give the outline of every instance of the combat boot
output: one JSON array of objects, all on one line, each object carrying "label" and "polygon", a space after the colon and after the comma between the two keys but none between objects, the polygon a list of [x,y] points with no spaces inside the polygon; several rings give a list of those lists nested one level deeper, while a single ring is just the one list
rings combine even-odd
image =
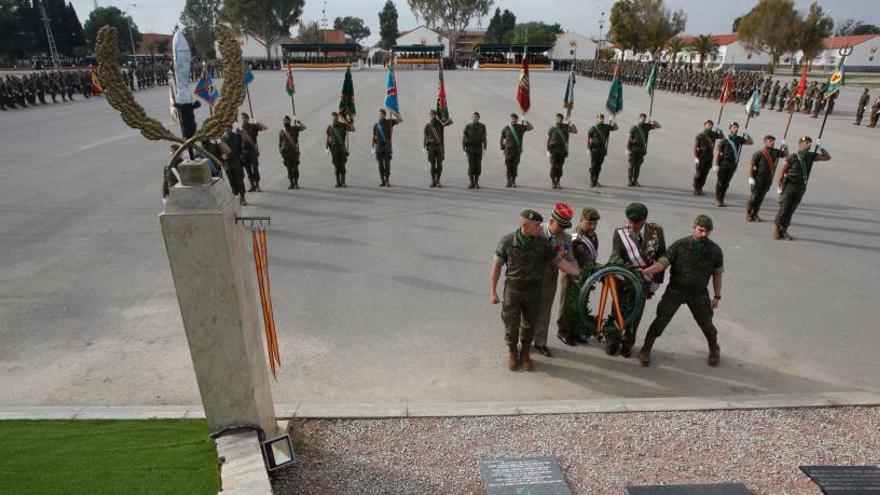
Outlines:
[{"label": "combat boot", "polygon": [[707,364],[712,367],[714,367],[718,365],[720,361],[720,347],[717,342],[717,340],[709,341],[709,352],[707,360]]},{"label": "combat boot", "polygon": [[508,188],[512,187],[512,179],[509,177],[507,177],[507,181],[505,187]]},{"label": "combat boot", "polygon": [[469,184],[468,189],[471,189],[475,188],[475,184],[474,177],[473,175],[469,175]]},{"label": "combat boot", "polygon": [[530,345],[523,344],[523,347],[520,352],[520,362],[524,371],[531,371],[533,368],[533,363],[530,357],[529,353],[530,349]]},{"label": "combat boot", "polygon": [[390,180],[390,175],[385,175],[385,187],[391,187]]},{"label": "combat boot", "polygon": [[779,240],[783,239],[783,235],[782,232],[783,230],[781,226],[777,225],[774,226],[773,238],[777,240]]},{"label": "combat boot", "polygon": [[334,187],[338,188],[343,186],[342,185],[341,178],[341,174],[337,173],[335,175],[336,179],[336,183]]},{"label": "combat boot", "polygon": [[347,186],[345,180],[345,174],[344,172],[340,174],[341,187],[346,188]]},{"label": "combat boot", "polygon": [[478,189],[480,188],[479,181],[479,176],[474,176],[474,186],[477,190]]},{"label": "combat boot", "polygon": [[656,337],[648,333],[642,346],[638,357],[640,364],[644,367],[650,366],[651,359],[650,358],[650,354]]},{"label": "combat boot", "polygon": [[787,227],[786,227],[781,230],[782,237],[786,240],[794,240],[793,236],[790,235],[787,230]]},{"label": "combat boot", "polygon": [[300,189],[300,186],[298,184],[298,179],[295,179],[293,185],[295,190],[296,189]]},{"label": "combat boot", "polygon": [[506,366],[509,371],[515,371],[518,367],[517,345],[513,344],[509,346],[509,354],[507,360]]}]

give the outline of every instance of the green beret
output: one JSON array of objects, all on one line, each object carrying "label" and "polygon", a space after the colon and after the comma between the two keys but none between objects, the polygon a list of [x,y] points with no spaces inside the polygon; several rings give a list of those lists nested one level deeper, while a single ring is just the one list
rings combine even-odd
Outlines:
[{"label": "green beret", "polygon": [[601,218],[598,211],[594,208],[587,207],[582,210],[582,217],[587,220],[593,221],[598,220]]},{"label": "green beret", "polygon": [[520,216],[524,219],[531,221],[542,222],[543,218],[538,212],[532,209],[526,209],[521,212]]},{"label": "green beret", "polygon": [[629,221],[636,222],[642,221],[647,219],[648,214],[648,210],[647,206],[642,203],[635,202],[630,204],[626,207],[625,213],[626,217]]},{"label": "green beret", "polygon": [[708,230],[713,230],[713,221],[709,216],[701,214],[697,216],[694,222],[694,226],[698,226]]}]

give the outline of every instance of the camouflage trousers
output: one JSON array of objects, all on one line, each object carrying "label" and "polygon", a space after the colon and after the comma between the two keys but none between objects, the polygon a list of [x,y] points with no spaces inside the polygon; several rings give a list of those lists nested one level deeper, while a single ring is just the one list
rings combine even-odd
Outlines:
[{"label": "camouflage trousers", "polygon": [[550,152],[550,177],[553,179],[560,179],[563,174],[563,167],[567,154],[564,152]]},{"label": "camouflage trousers", "polygon": [[755,184],[751,189],[747,210],[747,214],[752,215],[757,215],[760,209],[764,199],[771,186],[772,178],[768,176],[761,176],[759,175],[755,177]]},{"label": "camouflage trousers", "polygon": [[672,288],[667,287],[657,307],[657,314],[648,331],[646,338],[652,341],[661,335],[670,322],[681,305],[686,304],[704,335],[709,342],[715,342],[717,338],[717,330],[712,321],[714,313],[711,304],[708,291],[698,294],[688,294]]},{"label": "camouflage trousers", "polygon": [[503,292],[502,311],[501,317],[505,327],[505,340],[508,346],[515,346],[518,342],[522,342],[522,348],[527,349],[531,346],[533,340],[536,320],[537,320],[540,307],[541,291],[541,282],[530,284],[512,284],[506,281]]}]

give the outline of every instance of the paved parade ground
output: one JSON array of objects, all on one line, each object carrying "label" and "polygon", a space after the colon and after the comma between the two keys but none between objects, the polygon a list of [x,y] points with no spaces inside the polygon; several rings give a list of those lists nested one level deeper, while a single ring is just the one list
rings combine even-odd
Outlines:
[{"label": "paved parade ground", "polygon": [[[276,148],[281,116],[291,110],[282,72],[258,72],[250,89],[256,119],[270,127],[260,138],[263,194],[249,194],[245,214],[270,216],[269,263],[283,366],[273,389],[278,403],[415,403],[737,395],[880,390],[877,322],[878,284],[874,266],[880,253],[879,130],[851,126],[860,88],[845,87],[823,137],[833,161],[816,164],[807,194],[790,229],[795,242],[772,240],[772,223],[746,223],[743,219],[747,190],[745,163],[760,144],[745,148],[724,209],[712,208],[713,176],[704,198],[691,196],[692,143],[704,120],[718,116],[718,101],[657,91],[653,114],[663,127],[652,134],[639,188],[626,188],[625,131],[649,105],[644,88],[625,86],[621,131],[613,134],[599,189],[588,189],[586,132],[606,99],[609,82],[579,78],[573,120],[581,131],[567,161],[560,191],[550,190],[544,142],[554,113],[560,111],[566,73],[532,73],[532,120],[537,130],[526,135],[518,189],[506,189],[498,136],[515,104],[516,71],[448,71],[446,77],[451,116],[442,189],[429,189],[428,163],[421,149],[421,131],[436,95],[436,72],[398,72],[400,99],[406,123],[396,128],[390,189],[381,188],[370,148],[370,126],[384,97],[385,71],[367,70],[353,74],[359,113],[351,143],[347,189],[333,189],[332,167],[323,147],[324,130],[338,101],[342,72],[297,72],[297,108],[308,129],[302,136],[301,190],[291,191]],[[0,406],[199,404],[199,397],[157,216],[162,209],[160,180],[169,144],[149,142],[125,126],[106,102],[79,98],[74,102],[0,113]],[[508,372],[499,306],[489,304],[489,271],[498,238],[514,229],[521,210],[530,206],[547,215],[556,201],[600,210],[600,261],[608,259],[613,227],[623,224],[625,204],[637,200],[648,204],[651,220],[665,226],[667,243],[689,234],[694,216],[705,212],[715,219],[713,238],[725,251],[724,295],[715,318],[723,359],[718,369],[705,366],[706,341],[684,307],[654,347],[652,368],[641,368],[635,358],[607,357],[599,345],[568,347],[559,342],[551,325],[551,360],[537,354],[533,373]],[[460,134],[472,110],[480,111],[490,134],[480,190],[467,190],[466,162],[459,149]],[[147,112],[170,125],[166,87],[135,93]],[[787,115],[769,110],[750,124],[756,143],[766,132],[781,137]],[[797,113],[788,139],[817,134],[821,121]],[[722,122],[746,120],[741,105],[727,104]],[[637,345],[654,315],[658,297],[648,302]],[[771,190],[761,214],[767,221],[775,216],[776,194]]]}]

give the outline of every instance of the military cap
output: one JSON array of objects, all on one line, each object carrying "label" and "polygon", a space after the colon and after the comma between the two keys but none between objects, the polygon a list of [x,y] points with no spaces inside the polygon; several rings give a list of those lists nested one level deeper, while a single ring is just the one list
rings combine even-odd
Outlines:
[{"label": "military cap", "polygon": [[713,222],[711,218],[707,215],[701,214],[696,217],[694,221],[694,225],[701,227],[708,230],[713,230]]},{"label": "military cap", "polygon": [[557,203],[554,207],[554,209],[551,215],[551,218],[563,227],[568,228],[572,226],[571,220],[574,214],[572,208],[568,205],[564,203]]},{"label": "military cap", "polygon": [[812,138],[808,136],[804,136],[799,139],[799,142],[812,142]]},{"label": "military cap", "polygon": [[601,218],[598,211],[594,208],[589,207],[582,209],[582,217],[587,220],[593,221],[598,220]]},{"label": "military cap", "polygon": [[521,212],[520,216],[524,219],[531,221],[542,222],[543,218],[538,212],[532,209],[526,209]]},{"label": "military cap", "polygon": [[646,219],[648,215],[648,208],[642,203],[635,202],[630,204],[626,208],[625,213],[626,217],[629,221],[636,222],[642,221]]}]

